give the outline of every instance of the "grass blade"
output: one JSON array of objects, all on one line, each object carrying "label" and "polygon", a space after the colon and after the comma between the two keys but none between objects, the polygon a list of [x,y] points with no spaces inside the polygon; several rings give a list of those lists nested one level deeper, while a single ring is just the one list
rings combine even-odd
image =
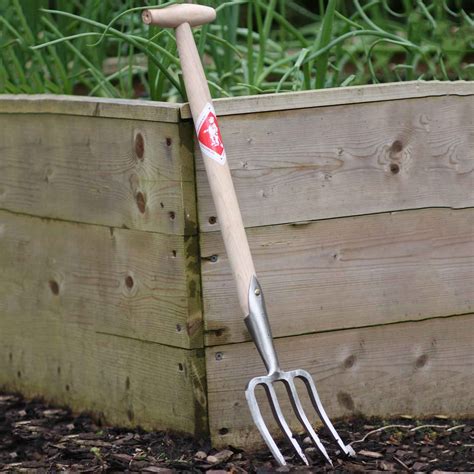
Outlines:
[{"label": "grass blade", "polygon": [[[336,0],[329,0],[327,6],[323,19],[322,24],[317,37],[314,50],[319,50],[327,46],[330,42],[332,35],[332,31],[334,20],[334,16]],[[325,83],[327,73],[329,54],[329,50],[326,52],[320,55],[315,64],[316,66],[316,73],[315,88],[318,89],[323,88]]]}]

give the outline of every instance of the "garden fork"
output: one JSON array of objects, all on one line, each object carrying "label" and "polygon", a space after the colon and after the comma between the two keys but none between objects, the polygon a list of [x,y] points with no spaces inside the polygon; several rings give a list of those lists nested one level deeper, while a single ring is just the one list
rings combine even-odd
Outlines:
[{"label": "garden fork", "polygon": [[260,385],[266,390],[272,411],[278,424],[300,458],[306,464],[310,464],[284,418],[274,387],[275,382],[282,382],[285,386],[296,416],[314,443],[329,463],[330,458],[311,425],[304,411],[295,386],[295,379],[301,379],[307,388],[310,399],[322,421],[342,450],[347,455],[354,455],[353,449],[342,442],[323,408],[314,383],[309,373],[303,370],[297,370],[286,372],[280,369],[274,346],[269,323],[266,312],[262,288],[258,282],[229,168],[225,151],[207,83],[191,30],[191,26],[197,26],[213,21],[216,15],[215,10],[209,7],[190,4],[180,4],[161,8],[144,10],[142,17],[145,23],[165,27],[175,28],[177,44],[183,72],[184,81],[200,147],[227,254],[237,287],[240,306],[245,317],[245,322],[268,371],[267,376],[253,378],[247,386],[245,393],[253,420],[276,460],[281,465],[286,465],[285,460],[270,433],[262,417],[255,393],[256,388]]}]

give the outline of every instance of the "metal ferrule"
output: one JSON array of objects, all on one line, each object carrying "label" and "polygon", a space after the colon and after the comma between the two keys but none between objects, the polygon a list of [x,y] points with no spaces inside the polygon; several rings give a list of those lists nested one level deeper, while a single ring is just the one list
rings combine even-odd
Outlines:
[{"label": "metal ferrule", "polygon": [[249,307],[249,314],[244,320],[250,334],[258,350],[268,372],[268,376],[280,371],[279,363],[274,346],[271,330],[266,310],[263,293],[262,289],[256,277],[257,276],[253,276],[250,284],[248,297]]}]

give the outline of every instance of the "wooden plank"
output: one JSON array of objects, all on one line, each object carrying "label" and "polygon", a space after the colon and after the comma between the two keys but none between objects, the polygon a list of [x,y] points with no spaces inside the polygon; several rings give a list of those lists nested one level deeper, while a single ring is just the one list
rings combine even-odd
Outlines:
[{"label": "wooden plank", "polygon": [[[404,82],[325,89],[308,91],[258,95],[218,99],[214,101],[216,111],[219,116],[255,113],[272,111],[320,107],[348,104],[374,102],[426,97],[445,96],[463,96],[474,95],[474,81],[410,81]],[[181,104],[181,118],[186,119],[191,118],[189,104]]]},{"label": "wooden plank", "polygon": [[188,237],[186,243],[183,237],[48,220],[0,211],[0,317],[26,318],[32,321],[44,318],[75,322],[80,326],[102,333],[162,343],[183,348],[202,347],[201,301],[198,275],[193,260],[196,256],[188,253],[196,246],[195,237]]},{"label": "wooden plank", "polygon": [[[258,276],[263,288],[274,335],[278,337],[344,328],[349,328],[467,313],[474,311],[474,208],[461,210],[431,209],[326,220],[298,225],[282,225],[248,229],[247,233]],[[251,340],[244,326],[231,272],[219,232],[200,235],[202,262],[203,305],[205,318],[206,345]]]},{"label": "wooden plank", "polygon": [[[361,86],[357,86],[291,93],[270,94],[218,99],[214,101],[216,110],[219,115],[231,115],[332,105],[425,97],[450,95],[465,96],[474,94],[474,81],[412,81],[406,82]],[[0,113],[36,113],[92,116],[177,123],[181,119],[190,119],[191,115],[188,104],[140,100],[118,99],[46,94],[1,94],[0,99]]]},{"label": "wooden plank", "polygon": [[[471,414],[474,402],[473,377],[474,356],[472,349],[472,336],[474,329],[474,314],[463,316],[327,333],[277,339],[276,347],[283,369],[304,368],[312,374],[325,409],[331,419],[344,416],[378,416],[385,417],[403,414],[425,417],[435,414],[445,414],[453,417]],[[250,342],[215,347],[206,349],[209,415],[212,442],[216,447],[229,445],[253,449],[263,443],[251,420],[244,394],[245,385],[252,377],[266,374],[256,350]],[[279,397],[282,408],[293,429],[301,431],[287,398],[278,386]],[[268,406],[259,392],[260,406],[267,421],[272,419]],[[314,414],[302,390],[300,394],[308,416]],[[276,436],[280,432],[272,421],[272,431]],[[314,423],[317,417],[311,416]]]},{"label": "wooden plank", "polygon": [[0,114],[0,208],[28,214],[74,221],[174,234],[195,233],[195,208],[194,169],[191,148],[192,139],[190,126],[172,124],[61,115]]},{"label": "wooden plank", "polygon": [[140,426],[146,429],[172,429],[202,436],[207,430],[204,358],[201,350],[187,350],[97,333],[93,329],[67,318],[60,312],[55,313],[42,308],[36,308],[30,299],[29,312],[2,312],[0,320],[0,388],[21,392],[29,397],[39,396],[51,402],[69,406],[75,411],[87,410],[104,422],[121,426]]},{"label": "wooden plank", "polygon": [[179,119],[179,112],[181,104],[140,100],[116,99],[64,95],[42,94],[33,95],[25,94],[1,94],[0,99],[0,113],[45,114],[55,114],[81,116],[127,119],[145,121],[177,123]]},{"label": "wooden plank", "polygon": [[[361,214],[429,207],[449,207],[460,208],[474,205],[474,96],[464,97],[437,97],[358,104],[224,117],[220,121],[245,226],[249,227]],[[219,226],[211,216],[216,216],[201,158],[196,161],[200,227],[204,231],[218,230]]]}]

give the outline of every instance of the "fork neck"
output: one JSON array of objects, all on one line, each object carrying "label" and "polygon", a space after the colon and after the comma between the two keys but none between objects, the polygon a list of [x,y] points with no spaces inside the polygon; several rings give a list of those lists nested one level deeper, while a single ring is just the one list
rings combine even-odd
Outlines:
[{"label": "fork neck", "polygon": [[248,295],[249,309],[249,314],[244,320],[248,330],[258,350],[268,372],[269,376],[280,371],[279,361],[275,350],[272,336],[271,329],[266,310],[264,298],[262,289],[255,275],[251,279]]}]

